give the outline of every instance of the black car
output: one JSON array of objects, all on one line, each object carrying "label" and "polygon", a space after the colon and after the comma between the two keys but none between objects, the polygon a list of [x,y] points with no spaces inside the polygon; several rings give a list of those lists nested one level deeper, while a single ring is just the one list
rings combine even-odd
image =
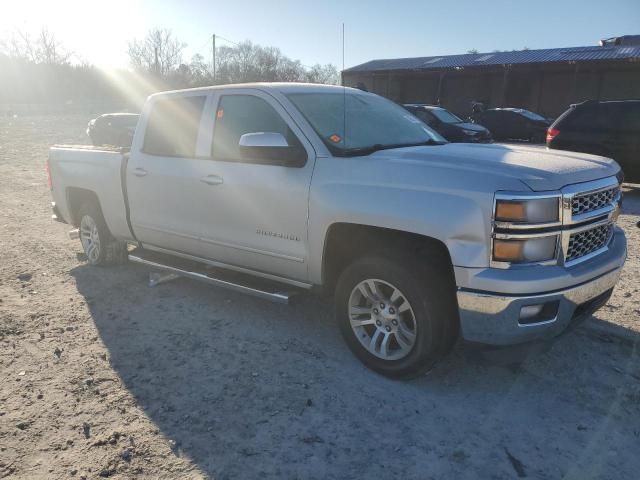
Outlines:
[{"label": "black car", "polygon": [[454,114],[443,108],[438,106],[419,104],[406,104],[404,107],[447,140],[451,142],[488,142],[492,141],[491,133],[481,125],[465,122]]},{"label": "black car", "polygon": [[512,139],[523,140],[527,140],[533,143],[544,143],[547,129],[551,122],[546,118],[536,113],[524,109],[516,108],[494,108],[473,114],[472,119],[475,123],[482,125],[490,130],[495,140],[508,140]]},{"label": "black car", "polygon": [[90,121],[86,132],[92,140],[93,145],[112,145],[122,147],[130,147],[132,142],[134,132],[140,115],[129,113],[112,113],[102,115]]},{"label": "black car", "polygon": [[619,163],[625,176],[625,181],[633,183],[640,183],[640,100],[626,100],[624,101],[588,101],[572,106],[555,121],[548,130],[547,137],[547,144],[549,148],[575,151],[595,154],[612,158]]}]

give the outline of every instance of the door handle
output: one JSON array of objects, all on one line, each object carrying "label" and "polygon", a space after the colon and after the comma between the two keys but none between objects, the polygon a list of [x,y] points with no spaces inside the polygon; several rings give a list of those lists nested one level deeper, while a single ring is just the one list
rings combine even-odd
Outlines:
[{"label": "door handle", "polygon": [[211,186],[223,184],[223,178],[217,175],[209,175],[202,177],[200,180],[204,183],[208,185],[213,185]]},{"label": "door handle", "polygon": [[148,173],[145,169],[141,168],[135,168],[132,172],[135,176],[142,177],[147,175]]}]

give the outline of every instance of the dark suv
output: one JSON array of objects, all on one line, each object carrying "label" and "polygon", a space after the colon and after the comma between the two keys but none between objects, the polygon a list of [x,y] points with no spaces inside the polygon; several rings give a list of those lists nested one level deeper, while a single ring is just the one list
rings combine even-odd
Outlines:
[{"label": "dark suv", "polygon": [[622,168],[627,182],[640,183],[640,100],[627,100],[623,101],[588,101],[572,106],[555,121],[547,131],[547,144],[549,148],[575,151],[600,155],[612,158],[618,162]]},{"label": "dark suv", "polygon": [[492,142],[491,132],[481,125],[465,122],[454,114],[442,107],[422,104],[405,104],[403,107],[413,114],[446,139],[451,142],[475,143],[480,142]]},{"label": "dark suv", "polygon": [[490,130],[495,140],[508,140],[512,139],[527,140],[533,143],[544,143],[546,131],[551,122],[547,119],[536,113],[524,109],[516,108],[494,108],[473,114],[472,119],[474,123],[482,125]]},{"label": "dark suv", "polygon": [[90,121],[86,131],[87,135],[91,138],[93,145],[97,146],[106,144],[121,147],[130,147],[132,142],[134,132],[140,115],[129,113],[112,113],[102,115]]}]

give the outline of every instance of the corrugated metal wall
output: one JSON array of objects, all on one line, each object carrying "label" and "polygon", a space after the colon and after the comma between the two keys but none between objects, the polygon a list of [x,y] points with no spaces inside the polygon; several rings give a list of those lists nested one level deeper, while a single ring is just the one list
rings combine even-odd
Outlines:
[{"label": "corrugated metal wall", "polygon": [[444,74],[440,89],[441,105],[464,117],[469,116],[472,101],[482,101],[488,107],[519,107],[529,109],[550,117],[555,117],[567,109],[570,104],[589,99],[609,100],[635,98],[640,100],[640,62],[621,65],[593,65],[529,66],[525,68],[511,67],[505,82],[504,70],[472,70],[433,72],[395,72],[373,73],[349,71],[344,72],[345,85],[353,87],[362,82],[369,91],[380,94],[400,103],[437,103],[440,78]]}]

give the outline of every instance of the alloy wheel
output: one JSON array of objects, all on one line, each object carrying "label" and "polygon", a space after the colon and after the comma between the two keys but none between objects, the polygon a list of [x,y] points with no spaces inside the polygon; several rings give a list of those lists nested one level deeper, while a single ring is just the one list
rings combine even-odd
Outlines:
[{"label": "alloy wheel", "polygon": [[94,219],[88,215],[82,217],[80,225],[80,238],[85,253],[90,262],[95,264],[99,260],[101,244],[97,225]]},{"label": "alloy wheel", "polygon": [[384,360],[398,360],[407,356],[415,346],[417,335],[417,324],[414,312],[407,298],[398,288],[388,282],[378,279],[366,279],[357,284],[350,294],[349,303],[349,318],[351,327],[361,345],[375,356]]}]

